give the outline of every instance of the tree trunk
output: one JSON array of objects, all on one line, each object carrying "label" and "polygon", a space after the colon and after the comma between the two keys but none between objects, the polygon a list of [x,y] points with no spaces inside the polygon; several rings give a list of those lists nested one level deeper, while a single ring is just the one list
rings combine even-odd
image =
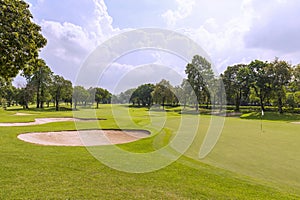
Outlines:
[{"label": "tree trunk", "polygon": [[96,107],[98,110],[99,106],[99,102],[97,100],[97,107]]},{"label": "tree trunk", "polygon": [[40,108],[44,108],[44,100],[43,102],[44,96],[44,89],[42,86],[41,90],[41,94],[40,99],[41,97],[40,104]]},{"label": "tree trunk", "polygon": [[235,110],[236,112],[240,111],[240,97],[238,94],[236,97],[235,106]]},{"label": "tree trunk", "polygon": [[283,104],[282,106],[283,102],[282,104],[282,98],[280,97],[278,97],[278,112],[281,114],[283,114],[283,108],[282,110]]},{"label": "tree trunk", "polygon": [[56,101],[55,105],[56,103],[55,108],[56,106],[56,111],[59,111],[59,102],[57,98],[56,97],[55,103]]},{"label": "tree trunk", "polygon": [[40,106],[40,83],[38,83],[37,87],[37,91],[36,104],[36,108],[39,108]]}]

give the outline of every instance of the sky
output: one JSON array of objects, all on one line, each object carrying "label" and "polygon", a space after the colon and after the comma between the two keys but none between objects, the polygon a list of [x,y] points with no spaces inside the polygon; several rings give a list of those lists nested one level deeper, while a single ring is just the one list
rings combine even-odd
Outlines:
[{"label": "sky", "polygon": [[[175,31],[193,40],[205,50],[218,73],[223,72],[228,66],[240,63],[248,63],[256,59],[272,61],[277,57],[285,60],[294,65],[300,63],[300,14],[300,1],[296,0],[175,0],[52,0],[26,0],[34,17],[34,21],[42,27],[42,32],[48,41],[47,45],[41,52],[41,56],[54,73],[61,75],[77,84],[76,78],[84,62],[97,46],[117,35],[129,31],[141,28],[157,28]],[[188,62],[168,53],[156,50],[142,50],[133,52],[116,59],[108,68],[105,75],[99,82],[100,86],[109,90],[114,93],[118,93],[124,89],[148,82],[155,82],[162,78],[169,79],[172,84],[180,84],[180,77],[184,79],[184,68]]]}]

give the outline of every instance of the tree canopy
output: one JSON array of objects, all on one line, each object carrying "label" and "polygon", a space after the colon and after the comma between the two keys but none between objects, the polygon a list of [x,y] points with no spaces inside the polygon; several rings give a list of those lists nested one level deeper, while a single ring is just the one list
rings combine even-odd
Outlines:
[{"label": "tree canopy", "polygon": [[41,27],[32,21],[32,15],[30,12],[28,4],[22,0],[1,0],[0,3],[0,69],[0,76],[6,79],[12,78],[18,75],[19,71],[24,71],[29,72],[36,68],[35,61],[38,57],[40,49],[45,46],[47,42],[41,33]]}]

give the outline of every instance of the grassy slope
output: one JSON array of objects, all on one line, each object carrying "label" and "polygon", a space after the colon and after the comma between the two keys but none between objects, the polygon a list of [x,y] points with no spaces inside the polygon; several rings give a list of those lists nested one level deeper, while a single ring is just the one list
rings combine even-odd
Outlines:
[{"label": "grassy slope", "polygon": [[[290,140],[296,143],[299,138],[294,134],[297,128],[283,122],[278,125],[286,124],[289,128],[288,133],[284,138],[280,134],[282,129],[276,129],[279,133],[267,135],[270,129],[278,123],[266,122],[264,136],[254,133],[250,135],[251,128],[257,131],[257,121],[246,121],[249,126],[245,127],[245,120],[233,119],[227,119],[222,137],[213,152],[203,161],[239,173],[235,173],[210,166],[194,160],[184,157],[162,170],[143,174],[130,174],[113,170],[103,165],[89,154],[84,147],[54,147],[33,145],[19,141],[16,137],[19,133],[35,131],[75,130],[73,122],[62,122],[29,127],[0,127],[0,199],[14,199],[18,198],[31,199],[121,199],[129,198],[164,199],[295,199],[300,197],[293,195],[292,187],[277,189],[281,182],[276,179],[271,183],[266,181],[278,172],[278,167],[270,168],[270,162],[285,161],[283,155],[299,151],[296,144],[293,149],[286,148]],[[166,124],[169,131],[165,131],[160,140],[152,138],[125,145],[121,147],[131,151],[137,150],[142,152],[151,150],[155,147],[163,146],[172,136],[172,129],[178,125],[178,114],[169,113],[169,119]],[[137,126],[145,126],[150,122],[146,112],[142,109],[131,109],[130,111]],[[112,114],[109,110],[109,105],[99,110],[100,117],[104,116],[109,120],[100,122],[103,128],[117,128],[116,124],[112,118]],[[9,121],[13,119],[17,121],[26,121],[31,120],[33,116],[9,116],[14,113],[0,111],[1,121]],[[296,174],[295,178],[292,176],[286,180],[292,185],[298,175],[289,162],[281,167],[284,173]],[[33,117],[57,116],[71,116],[72,114],[65,112],[56,113],[44,112]],[[200,140],[210,119],[203,117],[199,140]],[[285,149],[284,153],[279,155],[277,161],[271,152],[278,149]],[[283,138],[286,142],[284,146],[278,144]],[[264,159],[270,155],[270,160],[264,163]],[[238,174],[248,174],[252,179]],[[296,159],[293,164],[299,164]],[[259,155],[264,152],[263,156],[254,156]],[[131,122],[126,126],[132,126]],[[239,130],[245,130],[243,134]],[[285,158],[290,162],[290,158]],[[259,178],[264,180],[255,180]],[[120,107],[116,109],[124,109]]]}]

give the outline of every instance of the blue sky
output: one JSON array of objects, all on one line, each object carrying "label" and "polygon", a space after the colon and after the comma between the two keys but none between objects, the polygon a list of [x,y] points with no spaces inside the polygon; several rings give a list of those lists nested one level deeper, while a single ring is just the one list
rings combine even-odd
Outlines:
[{"label": "blue sky", "polygon": [[[35,22],[41,25],[43,34],[48,39],[48,45],[41,51],[41,56],[56,74],[60,74],[76,83],[77,74],[83,62],[94,49],[103,42],[115,35],[134,29],[147,27],[167,29],[181,33],[197,42],[209,55],[216,68],[221,72],[228,66],[238,63],[247,63],[254,59],[272,60],[276,57],[287,60],[292,64],[300,64],[300,23],[299,19],[300,1],[294,0],[267,0],[263,1],[255,0],[167,0],[160,1],[154,0],[31,0],[26,0],[30,5],[30,9],[33,14]],[[128,71],[136,69],[145,64],[161,64],[174,67],[183,78],[186,62],[162,52],[147,51],[143,52],[136,52],[113,63],[108,76],[101,86],[117,94],[120,90],[112,91],[115,87],[113,83],[117,81],[122,82],[122,88],[131,87],[139,83],[127,81],[127,85],[119,78],[124,76]],[[178,84],[178,77],[173,79],[163,70],[157,68],[158,77],[170,78],[173,84]],[[130,80],[134,79],[136,73],[136,79],[141,79],[140,71],[130,75]],[[144,66],[145,76],[155,69]]]}]

